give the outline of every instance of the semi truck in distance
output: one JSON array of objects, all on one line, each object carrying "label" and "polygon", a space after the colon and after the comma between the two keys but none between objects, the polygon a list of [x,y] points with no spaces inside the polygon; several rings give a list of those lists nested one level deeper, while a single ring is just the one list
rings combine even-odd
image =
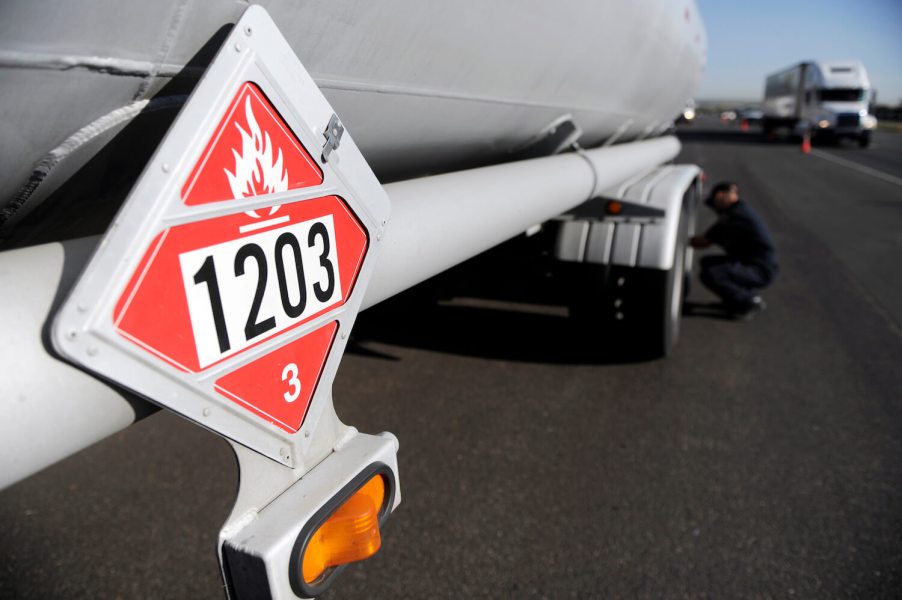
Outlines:
[{"label": "semi truck in distance", "polygon": [[659,358],[673,351],[679,329],[702,174],[698,166],[672,164],[681,146],[668,131],[695,92],[706,60],[705,30],[694,0],[433,3],[265,0],[250,5],[223,0],[100,3],[94,0],[59,3],[52,11],[27,0],[0,3],[0,168],[0,366],[0,490],[164,408],[229,441],[241,472],[233,510],[220,531],[216,549],[229,598],[315,598],[331,586],[348,563],[364,560],[380,549],[382,525],[401,501],[397,438],[390,433],[366,434],[338,418],[332,387],[358,313],[510,239],[530,236],[574,278],[569,307],[596,349],[628,342]]},{"label": "semi truck in distance", "polygon": [[766,79],[764,97],[764,115],[762,125],[764,134],[770,138],[778,128],[788,128],[790,133],[797,134],[808,132],[814,137],[825,139],[851,138],[856,140],[861,147],[867,147],[871,143],[872,133],[877,124],[876,118],[868,112],[872,93],[869,79],[863,64],[856,60],[842,61],[812,61],[802,62],[770,75]]}]

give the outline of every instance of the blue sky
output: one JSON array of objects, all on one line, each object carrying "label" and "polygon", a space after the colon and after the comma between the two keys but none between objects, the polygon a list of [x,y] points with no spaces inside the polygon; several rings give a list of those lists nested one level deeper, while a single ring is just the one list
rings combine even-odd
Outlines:
[{"label": "blue sky", "polygon": [[902,0],[713,0],[697,0],[708,35],[708,63],[698,95],[699,99],[721,99],[756,100],[762,97],[765,75],[800,61],[810,59],[861,59],[868,71],[872,85],[878,92],[878,103],[896,105],[902,102]]}]

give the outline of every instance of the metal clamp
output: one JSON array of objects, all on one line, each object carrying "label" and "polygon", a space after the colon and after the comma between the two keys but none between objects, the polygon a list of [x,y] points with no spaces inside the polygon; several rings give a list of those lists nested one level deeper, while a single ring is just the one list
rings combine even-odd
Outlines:
[{"label": "metal clamp", "polygon": [[323,134],[326,140],[322,153],[322,162],[328,162],[331,152],[339,147],[341,138],[344,132],[344,127],[341,123],[336,114],[333,114],[327,126],[326,130]]}]

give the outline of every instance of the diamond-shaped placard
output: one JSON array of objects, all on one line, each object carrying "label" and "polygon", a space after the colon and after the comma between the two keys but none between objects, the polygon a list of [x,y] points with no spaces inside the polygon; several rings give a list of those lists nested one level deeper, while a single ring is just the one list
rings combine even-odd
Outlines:
[{"label": "diamond-shaped placard", "polygon": [[290,466],[318,462],[333,446],[340,426],[331,407],[331,385],[366,286],[389,211],[389,200],[348,132],[331,139],[328,163],[323,159],[324,129],[339,119],[265,11],[255,5],[246,11],[185,105],[54,321],[52,340],[60,354],[84,368],[136,392],[242,444]]}]

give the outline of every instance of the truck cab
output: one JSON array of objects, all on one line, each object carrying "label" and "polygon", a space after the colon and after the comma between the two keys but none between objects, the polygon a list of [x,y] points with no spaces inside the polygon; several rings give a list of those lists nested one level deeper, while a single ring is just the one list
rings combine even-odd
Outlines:
[{"label": "truck cab", "polygon": [[780,126],[788,126],[793,133],[810,132],[814,136],[824,139],[852,138],[857,140],[860,146],[865,147],[870,144],[872,131],[876,126],[876,120],[869,112],[868,108],[872,93],[869,78],[861,61],[813,61],[802,63],[768,77],[765,92],[765,109],[764,130],[767,135]]},{"label": "truck cab", "polygon": [[806,71],[803,111],[804,119],[812,130],[823,136],[856,138],[861,146],[866,146],[870,143],[871,131],[876,124],[876,119],[867,113],[870,96],[870,83],[863,65],[857,61],[812,63]]}]

